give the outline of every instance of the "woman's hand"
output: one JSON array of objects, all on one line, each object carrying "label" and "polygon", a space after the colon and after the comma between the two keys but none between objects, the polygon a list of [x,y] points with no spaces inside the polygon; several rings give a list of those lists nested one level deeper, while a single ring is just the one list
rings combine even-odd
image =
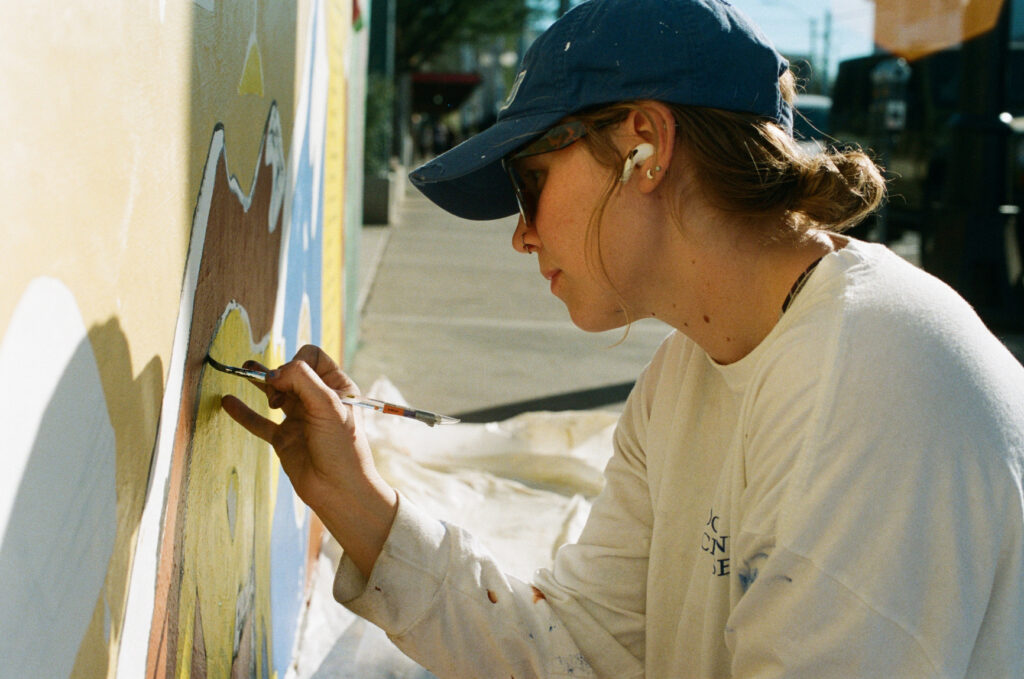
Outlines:
[{"label": "woman's hand", "polygon": [[[255,412],[234,396],[226,396],[221,400],[225,411],[250,432],[273,445],[296,492],[317,514],[364,575],[368,576],[388,534],[397,508],[397,494],[380,476],[373,463],[371,452],[353,409],[339,400],[341,395],[358,394],[358,388],[320,348],[306,345],[297,352],[292,361],[269,373],[266,384],[256,384],[266,394],[270,407],[282,409],[286,418],[280,425]],[[253,361],[244,367],[264,370]]]}]

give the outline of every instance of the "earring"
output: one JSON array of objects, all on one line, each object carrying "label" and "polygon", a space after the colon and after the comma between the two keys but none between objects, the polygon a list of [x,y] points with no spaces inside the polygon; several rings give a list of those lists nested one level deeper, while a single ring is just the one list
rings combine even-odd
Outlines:
[{"label": "earring", "polygon": [[521,239],[522,247],[527,255],[533,254],[533,246],[527,243],[525,239],[525,230],[522,234]]},{"label": "earring", "polygon": [[656,165],[653,169],[649,168],[646,172],[646,178],[653,180],[656,172],[660,172],[663,168],[659,165]]},{"label": "earring", "polygon": [[627,154],[622,174],[620,178],[620,182],[624,183],[628,181],[632,174],[636,166],[641,164],[654,155],[655,151],[654,146],[648,143],[642,143],[634,148]]}]

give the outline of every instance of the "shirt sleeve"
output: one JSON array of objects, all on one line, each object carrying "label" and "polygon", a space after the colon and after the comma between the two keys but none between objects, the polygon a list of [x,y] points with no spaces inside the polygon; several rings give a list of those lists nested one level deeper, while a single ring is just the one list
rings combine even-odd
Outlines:
[{"label": "shirt sleeve", "polygon": [[496,677],[591,677],[595,675],[563,625],[538,589],[502,573],[490,554],[464,530],[430,518],[404,497],[400,497],[397,515],[388,538],[369,578],[365,579],[347,557],[342,558],[334,584],[334,597],[356,614],[381,627],[401,650],[440,678],[477,676]]},{"label": "shirt sleeve", "polygon": [[[481,544],[461,528],[431,519],[401,495],[395,522],[369,579],[365,580],[352,563],[343,557],[335,580],[334,597],[348,609],[382,628],[400,649],[439,677],[605,677],[621,679],[644,676],[643,660],[647,566],[652,518],[644,459],[632,417],[624,417],[615,433],[615,451],[605,470],[606,486],[595,501],[579,542],[560,548],[551,569],[538,570],[531,585],[506,574]],[[626,410],[643,408],[632,395]]]},{"label": "shirt sleeve", "polygon": [[552,606],[566,622],[585,655],[602,676],[627,678],[644,676],[647,580],[653,521],[653,512],[643,443],[645,415],[644,377],[629,399],[615,434],[615,451],[605,470],[606,486],[594,503],[588,521],[576,543],[565,545],[558,551],[552,571],[539,571],[535,582],[547,595]]}]

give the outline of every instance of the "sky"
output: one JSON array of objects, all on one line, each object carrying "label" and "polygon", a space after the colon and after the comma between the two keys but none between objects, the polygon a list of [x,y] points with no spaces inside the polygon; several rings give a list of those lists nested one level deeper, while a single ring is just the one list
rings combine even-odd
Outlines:
[{"label": "sky", "polygon": [[787,54],[818,55],[822,53],[827,11],[832,17],[829,56],[830,70],[834,71],[839,61],[853,57],[869,54],[873,48],[874,3],[868,0],[729,0],[732,4],[748,15],[773,42],[778,50]]},{"label": "sky", "polygon": [[[838,63],[842,60],[871,53],[873,49],[874,0],[729,0],[732,4],[748,15],[765,33],[781,52],[791,55],[822,56],[827,12],[832,16],[828,61],[833,74]],[[539,26],[542,30],[557,14],[558,0],[530,0],[532,5],[545,8],[552,13],[550,19]],[[581,0],[570,0],[571,5],[578,5]]]}]

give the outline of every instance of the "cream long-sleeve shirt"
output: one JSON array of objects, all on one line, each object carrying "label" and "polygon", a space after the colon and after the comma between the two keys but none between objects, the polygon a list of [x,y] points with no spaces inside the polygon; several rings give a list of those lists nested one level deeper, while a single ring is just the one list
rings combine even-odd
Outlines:
[{"label": "cream long-sleeve shirt", "polygon": [[463,530],[428,518],[404,498],[381,557],[367,582],[344,558],[335,581],[335,598],[384,629],[401,648],[440,677],[644,677],[670,679],[689,677],[1024,677],[1024,370],[965,303],[942,283],[907,264],[881,246],[853,242],[823,259],[792,306],[760,346],[739,362],[722,367],[681,334],[673,334],[661,346],[630,396],[615,435],[615,451],[606,469],[606,484],[578,541],[559,549],[553,568],[538,571],[530,584],[511,577]]}]

